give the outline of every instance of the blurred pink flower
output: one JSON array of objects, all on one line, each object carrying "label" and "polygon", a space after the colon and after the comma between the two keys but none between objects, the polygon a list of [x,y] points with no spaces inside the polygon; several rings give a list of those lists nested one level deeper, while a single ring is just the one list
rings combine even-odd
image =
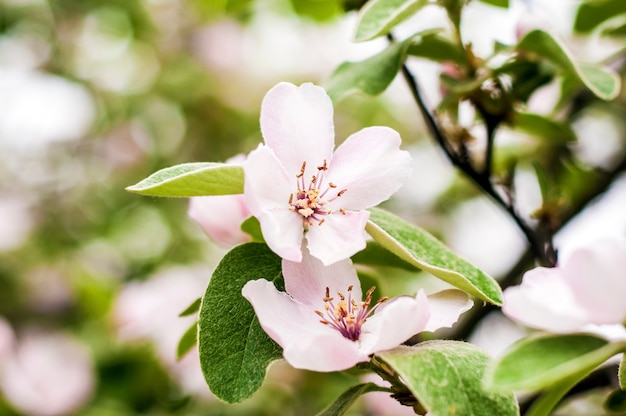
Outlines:
[{"label": "blurred pink flower", "polygon": [[[242,194],[228,195],[194,197],[190,198],[188,212],[188,216],[199,225],[208,236],[214,241],[226,247],[231,247],[251,240],[250,236],[241,230],[241,225],[243,221],[251,215],[244,198]],[[233,164],[242,164],[245,160],[245,155],[238,155],[227,160],[226,163]]]},{"label": "blurred pink flower", "polygon": [[28,415],[51,416],[72,414],[90,399],[94,388],[94,376],[91,358],[85,348],[68,335],[61,333],[51,333],[32,330],[23,333],[19,338],[15,337],[9,324],[0,319],[1,354],[0,365],[0,391],[11,404],[21,411]]},{"label": "blurred pink flower", "polygon": [[521,285],[506,289],[504,293],[503,312],[509,317],[531,327],[559,333],[593,330],[596,325],[606,326],[623,325],[626,319],[626,241],[616,239],[599,241],[572,251],[568,259],[560,266],[553,268],[538,267],[525,273]]},{"label": "blurred pink flower", "polygon": [[[416,414],[412,407],[403,405],[395,399],[391,397],[390,393],[375,391],[367,393],[363,397],[363,401],[365,405],[367,415],[376,416],[415,416]],[[378,375],[374,373],[370,373],[363,377],[363,382],[371,382],[383,387],[391,387],[390,383],[384,380]]]},{"label": "blurred pink flower", "polygon": [[193,348],[186,356],[178,361],[176,357],[177,345],[181,337],[194,321],[196,316],[178,317],[179,313],[189,306],[205,289],[211,272],[204,267],[176,267],[161,271],[144,281],[134,281],[127,284],[119,293],[114,303],[112,311],[118,337],[124,341],[150,341],[154,346],[160,360],[186,392],[207,398],[212,398],[200,369],[197,349]]},{"label": "blurred pink flower", "polygon": [[244,165],[246,202],[253,215],[259,219],[264,237],[269,247],[283,258],[292,261],[302,261],[302,239],[306,238],[310,253],[327,265],[349,257],[365,247],[364,227],[370,215],[365,209],[388,199],[409,178],[411,171],[411,161],[408,153],[399,149],[401,138],[397,132],[387,127],[368,127],[350,136],[333,154],[334,140],[333,109],[331,100],[322,88],[309,83],[297,87],[288,83],[279,83],[267,93],[262,103],[260,122],[264,143],[250,153]]},{"label": "blurred pink flower", "polygon": [[384,298],[372,305],[372,288],[363,297],[358,277],[350,259],[325,266],[304,249],[301,263],[283,260],[283,271],[286,293],[278,291],[272,282],[263,279],[247,282],[242,291],[244,296],[253,306],[261,325],[268,335],[283,348],[283,356],[293,367],[324,372],[344,370],[369,359],[370,354],[394,348],[412,336],[423,331],[433,331],[441,327],[452,325],[461,313],[470,308],[472,303],[463,292],[452,290],[441,292],[428,298],[421,289],[416,297],[402,296],[388,300]]}]

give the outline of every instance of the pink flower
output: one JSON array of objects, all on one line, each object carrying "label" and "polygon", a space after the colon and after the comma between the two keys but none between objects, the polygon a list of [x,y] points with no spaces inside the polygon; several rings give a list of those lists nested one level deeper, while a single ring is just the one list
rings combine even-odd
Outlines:
[{"label": "pink flower", "polygon": [[95,385],[95,380],[92,359],[85,347],[73,338],[63,332],[44,332],[31,328],[16,336],[9,323],[0,317],[0,331],[2,354],[0,362],[0,392],[13,407],[28,415],[51,416],[74,414],[92,397]]},{"label": "pink flower", "polygon": [[365,225],[370,215],[365,209],[376,205],[390,197],[410,177],[411,163],[409,154],[399,149],[401,141],[398,132],[386,127],[368,127],[350,136],[333,154],[334,140],[333,111],[332,102],[322,88],[309,83],[298,86],[281,82],[268,92],[262,103],[260,122],[264,143],[251,153],[244,164],[245,180],[244,192],[247,204],[253,215],[259,219],[264,237],[269,247],[281,257],[291,261],[302,261],[302,239],[306,238],[310,253],[327,265],[349,257],[365,247]]},{"label": "pink flower", "polygon": [[[251,215],[244,198],[242,194],[228,195],[194,197],[190,198],[190,202],[188,210],[188,216],[201,227],[206,234],[214,241],[226,247],[231,247],[251,240],[249,235],[241,230],[241,225],[243,221]],[[245,155],[238,155],[227,160],[226,163],[233,164],[242,164],[245,159]]]},{"label": "pink flower", "polygon": [[626,320],[626,245],[626,241],[618,240],[605,240],[574,250],[561,266],[553,268],[538,267],[525,273],[521,286],[506,289],[504,295],[503,312],[511,318],[531,327],[559,333],[592,330],[595,325],[608,326],[617,324],[622,325]]},{"label": "pink flower", "polygon": [[301,263],[283,260],[283,271],[286,293],[278,291],[272,283],[264,279],[248,282],[242,290],[243,296],[250,301],[265,332],[284,349],[283,356],[293,367],[324,372],[344,370],[364,361],[368,361],[371,354],[395,347],[421,331],[433,331],[441,327],[452,325],[461,313],[470,308],[472,303],[463,292],[452,290],[441,292],[429,298],[420,290],[416,297],[402,296],[372,304],[372,287],[363,298],[359,280],[349,258],[326,267],[305,250]]}]

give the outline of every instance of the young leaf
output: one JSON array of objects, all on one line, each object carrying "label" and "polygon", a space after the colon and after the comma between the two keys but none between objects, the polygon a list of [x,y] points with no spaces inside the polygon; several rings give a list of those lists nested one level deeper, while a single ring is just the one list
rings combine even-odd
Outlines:
[{"label": "young leaf", "polygon": [[466,57],[462,49],[455,45],[454,43],[435,32],[432,33],[424,34],[415,40],[409,47],[407,51],[408,55],[421,57],[438,62],[444,62],[448,61],[461,64],[465,64]]},{"label": "young leaf", "polygon": [[490,357],[475,346],[464,342],[437,340],[424,342],[412,347],[402,346],[377,354],[381,358],[394,370],[398,373],[409,389],[432,416],[462,415],[469,416],[496,415],[500,416],[519,415],[517,401],[512,393],[498,393],[485,390],[482,385],[482,379]]},{"label": "young leaf", "polygon": [[398,72],[405,57],[409,41],[396,43],[379,53],[362,61],[354,62],[343,62],[331,75],[327,81],[325,87],[328,94],[335,102],[352,93],[361,92],[367,95],[374,96],[381,94],[391,83]]},{"label": "young leaf", "polygon": [[257,218],[252,216],[243,221],[241,225],[240,229],[252,237],[252,241],[257,242],[265,242],[259,222]]},{"label": "young leaf", "polygon": [[525,133],[550,140],[554,143],[559,143],[572,142],[576,141],[576,136],[573,130],[566,124],[558,122],[542,115],[523,112],[515,112],[512,123],[513,127]]},{"label": "young leaf", "polygon": [[363,383],[350,388],[326,408],[318,413],[317,416],[342,416],[356,400],[362,395],[369,392],[385,390],[374,383]]},{"label": "young leaf", "polygon": [[177,346],[177,359],[180,359],[196,345],[197,341],[197,322],[194,322],[186,331],[182,336]]},{"label": "young leaf", "polygon": [[412,15],[428,3],[428,0],[370,0],[361,10],[357,23],[354,37],[354,41],[359,42],[369,40],[387,34],[393,27]]},{"label": "young leaf", "polygon": [[201,298],[198,298],[193,302],[184,310],[177,316],[182,317],[183,317],[191,315],[195,313],[199,310],[201,302]]},{"label": "young leaf", "polygon": [[492,278],[465,260],[455,254],[441,242],[427,232],[384,210],[372,208],[370,218],[365,230],[381,245],[405,261],[455,286],[464,291],[488,302],[498,305],[502,304],[502,292],[497,282]]},{"label": "young leaf", "polygon": [[620,88],[620,78],[615,72],[609,69],[589,64],[579,64],[574,61],[564,46],[560,42],[547,32],[538,29],[529,32],[524,37],[517,45],[518,50],[527,52],[531,52],[551,61],[557,65],[565,72],[578,78],[590,91],[603,100],[612,100],[619,94]]},{"label": "young leaf", "polygon": [[225,255],[215,270],[202,300],[198,325],[198,344],[201,368],[212,393],[219,398],[230,403],[239,402],[253,394],[261,385],[268,365],[282,356],[282,349],[268,337],[259,324],[253,309],[249,302],[241,295],[241,291],[246,282],[254,279],[265,278],[282,286],[281,260],[265,244],[255,243],[248,243],[236,247]]},{"label": "young leaf", "polygon": [[626,3],[622,0],[605,0],[603,1],[590,1],[582,2],[578,8],[574,24],[574,30],[580,32],[589,32],[591,31],[604,22],[626,12]]},{"label": "young leaf", "polygon": [[603,405],[604,409],[613,414],[619,414],[624,415],[626,412],[626,390],[617,389],[610,393],[606,399]]},{"label": "young leaf", "polygon": [[618,342],[610,343],[603,339],[589,334],[570,334],[564,335],[542,334],[537,336],[525,338],[514,345],[488,369],[485,379],[486,385],[495,390],[511,391],[516,390],[535,391],[549,387],[572,376],[590,372],[616,354],[624,350],[626,344]]},{"label": "young leaf", "polygon": [[186,197],[216,195],[239,194],[243,193],[243,168],[239,165],[207,162],[182,164],[162,169],[154,173],[147,178],[134,185],[127,187],[125,190],[143,195],[165,197]]}]

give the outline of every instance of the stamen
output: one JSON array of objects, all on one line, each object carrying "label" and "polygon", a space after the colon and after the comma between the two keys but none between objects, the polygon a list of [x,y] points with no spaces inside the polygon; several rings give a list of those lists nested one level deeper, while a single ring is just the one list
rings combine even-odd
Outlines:
[{"label": "stamen", "polygon": [[[300,170],[296,177],[297,192],[290,194],[288,203],[290,210],[295,212],[302,216],[303,226],[306,232],[313,224],[322,225],[325,221],[325,216],[333,214],[333,211],[325,207],[330,203],[337,198],[342,196],[348,189],[343,189],[334,196],[326,198],[327,193],[332,189],[336,189],[337,185],[331,182],[325,183],[324,173],[328,168],[327,160],[324,159],[322,165],[317,167],[318,171],[317,174],[310,176],[310,181],[306,182],[304,176],[306,169],[306,160],[302,164]],[[340,208],[339,212],[344,215],[346,212]]]},{"label": "stamen", "polygon": [[319,311],[314,312],[323,318],[320,322],[333,328],[340,332],[343,336],[353,341],[358,341],[361,334],[362,326],[368,317],[372,315],[377,307],[389,298],[384,297],[377,301],[375,305],[371,308],[369,307],[375,287],[370,288],[366,293],[364,301],[359,302],[351,297],[353,287],[351,284],[347,289],[348,296],[346,301],[346,296],[340,292],[336,292],[340,300],[336,305],[333,302],[333,298],[330,297],[330,291],[328,287],[326,289],[324,299],[323,297],[325,314]]},{"label": "stamen", "polygon": [[306,161],[303,161],[300,172],[297,176],[296,174],[296,178],[301,178],[304,174],[306,166]]}]

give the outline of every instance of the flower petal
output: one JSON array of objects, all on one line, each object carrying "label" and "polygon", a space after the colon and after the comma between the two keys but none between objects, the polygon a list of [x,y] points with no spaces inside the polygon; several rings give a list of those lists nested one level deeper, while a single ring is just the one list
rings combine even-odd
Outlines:
[{"label": "flower petal", "polygon": [[426,296],[421,289],[415,297],[405,296],[396,297],[381,305],[374,315],[368,318],[363,325],[360,339],[361,343],[361,350],[368,355],[396,347],[414,335],[423,331],[430,318],[429,304]]},{"label": "flower petal", "polygon": [[323,164],[324,160],[330,161],[334,144],[333,108],[330,99],[323,88],[307,83],[303,84],[299,87],[289,83],[279,83],[266,94],[262,103],[260,120],[262,134],[266,144],[275,152],[278,158],[283,164],[289,175],[297,175],[304,161],[308,163],[306,177],[315,172],[315,166]]},{"label": "flower petal", "polygon": [[292,188],[285,172],[272,150],[261,144],[257,149],[251,152],[243,166],[245,176],[244,191],[245,201],[253,215],[258,218],[265,241],[272,250],[283,258],[293,261],[301,261],[301,245],[304,231],[302,217],[289,209],[289,197]]},{"label": "flower petal", "polygon": [[301,261],[302,257],[302,253],[301,248],[304,235],[301,217],[291,211],[277,208],[263,213],[258,217],[261,226],[261,230],[265,241],[272,251],[284,259],[296,262]]},{"label": "flower petal", "polygon": [[412,168],[411,158],[408,152],[400,150],[401,139],[398,133],[391,128],[377,126],[363,129],[353,134],[342,144],[337,149],[330,163],[327,177],[329,181],[337,185],[338,189],[348,189],[343,195],[332,202],[331,208],[340,207],[353,210],[359,210],[374,206],[387,199],[401,187],[407,181],[411,174]]},{"label": "flower petal", "polygon": [[456,323],[460,315],[473,307],[473,302],[466,293],[459,290],[451,289],[447,289],[428,296],[428,302],[431,315],[425,328],[424,331],[434,331],[440,328],[449,327]]},{"label": "flower petal", "polygon": [[355,364],[369,360],[368,355],[359,350],[357,343],[345,338],[338,332],[329,328],[330,332],[320,333],[316,334],[307,338],[302,338],[299,342],[290,344],[283,352],[284,358],[295,368],[321,372],[341,371],[353,367]]},{"label": "flower petal", "polygon": [[311,337],[318,328],[320,332],[327,332],[331,330],[319,322],[319,317],[307,307],[295,301],[284,292],[278,291],[272,282],[262,279],[254,281],[248,281],[242,290],[242,295],[252,304],[260,324],[266,333],[283,348]]},{"label": "flower petal", "polygon": [[285,284],[285,290],[296,300],[311,307],[312,310],[324,310],[324,299],[327,287],[332,297],[338,292],[346,293],[348,287],[352,285],[352,298],[360,302],[362,295],[360,282],[350,259],[337,262],[329,266],[325,266],[317,259],[310,255],[306,247],[303,251],[303,257],[300,263],[283,260],[282,267]]},{"label": "flower petal", "polygon": [[250,241],[250,236],[241,230],[241,223],[251,214],[247,207],[243,195],[221,195],[219,196],[212,196],[194,197],[190,198],[188,212],[188,216],[201,227],[206,234],[214,241],[227,247],[231,247],[244,242]]},{"label": "flower petal", "polygon": [[626,319],[626,242],[619,240],[601,240],[588,247],[578,249],[572,252],[562,269],[578,303],[582,305],[590,316],[590,323],[599,324],[608,324],[623,323]]},{"label": "flower petal", "polygon": [[345,338],[337,331],[319,322],[319,317],[308,307],[296,301],[284,292],[278,291],[272,283],[264,279],[247,282],[242,291],[243,296],[251,303],[262,327],[267,334],[283,348],[283,356],[293,367],[322,372],[343,370],[351,367],[359,362],[368,360],[367,355],[358,350],[358,344]]},{"label": "flower petal", "polygon": [[589,317],[576,300],[569,284],[563,278],[560,269],[538,267],[525,273],[521,285],[507,288],[503,295],[504,300],[502,310],[505,315],[512,319],[531,327],[559,333],[577,331],[585,324],[589,322]]},{"label": "flower petal", "polygon": [[275,154],[270,148],[261,144],[249,154],[247,160],[243,163],[244,175],[244,194],[246,203],[252,214],[258,217],[263,211],[269,210],[277,208],[289,209],[289,196],[294,190],[295,178],[288,177],[287,173]]},{"label": "flower petal", "polygon": [[306,234],[306,238],[308,242],[308,247],[312,255],[321,260],[324,265],[329,265],[341,260],[348,258],[366,247],[366,243],[365,226],[369,217],[369,212],[363,211],[361,212],[347,212],[344,214],[337,213],[325,216],[325,220],[323,224],[310,226]]}]

